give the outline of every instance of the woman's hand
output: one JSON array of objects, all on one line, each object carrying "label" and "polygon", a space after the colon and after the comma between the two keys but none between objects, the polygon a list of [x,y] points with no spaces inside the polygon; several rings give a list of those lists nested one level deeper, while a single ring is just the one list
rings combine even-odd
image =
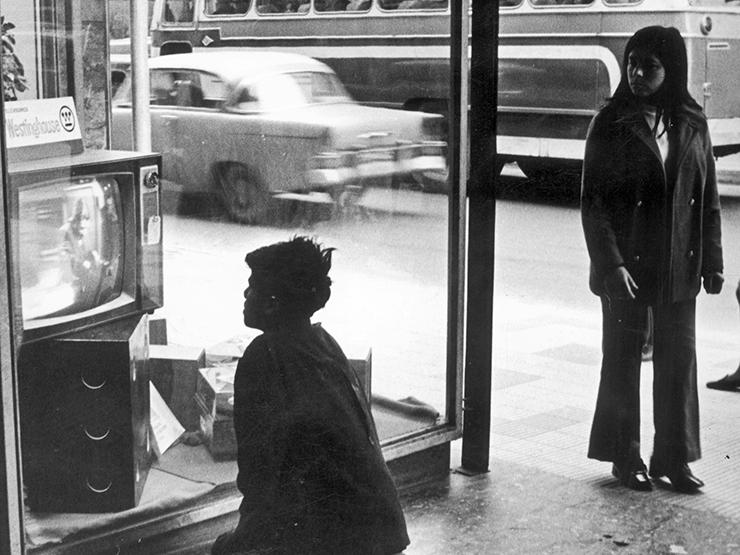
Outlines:
[{"label": "woman's hand", "polygon": [[717,272],[712,273],[704,276],[703,279],[703,285],[705,290],[707,294],[715,295],[720,293],[724,282],[724,278],[722,273]]},{"label": "woman's hand", "polygon": [[619,266],[607,274],[604,281],[606,291],[609,297],[615,300],[622,300],[635,299],[636,292],[639,289],[629,272],[624,266]]}]

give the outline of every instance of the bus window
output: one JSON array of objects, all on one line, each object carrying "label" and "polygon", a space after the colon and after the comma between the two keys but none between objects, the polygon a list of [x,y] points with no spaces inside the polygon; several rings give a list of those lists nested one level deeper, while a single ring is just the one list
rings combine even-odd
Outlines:
[{"label": "bus window", "polygon": [[644,0],[604,0],[607,5],[618,5],[633,4],[637,4],[643,1]]},{"label": "bus window", "polygon": [[593,0],[530,0],[534,6],[542,6],[546,7],[568,5],[589,5],[593,3]]},{"label": "bus window", "polygon": [[446,9],[448,5],[448,0],[380,0],[380,7],[387,10],[426,9]]},{"label": "bus window", "polygon": [[309,0],[257,0],[257,12],[261,14],[305,13],[309,10],[310,4]]},{"label": "bus window", "polygon": [[522,0],[500,0],[499,3],[499,7],[505,7],[505,8],[521,6]]},{"label": "bus window", "polygon": [[164,11],[163,18],[165,22],[172,23],[193,23],[193,0],[166,0],[164,4]]},{"label": "bus window", "polygon": [[204,8],[204,13],[207,15],[242,15],[246,14],[249,8],[250,4],[249,0],[206,0]]},{"label": "bus window", "polygon": [[315,0],[314,7],[315,11],[321,13],[349,11],[369,11],[371,4],[371,0]]},{"label": "bus window", "polygon": [[371,4],[371,0],[351,0],[347,5],[345,9],[347,11],[369,11]]}]

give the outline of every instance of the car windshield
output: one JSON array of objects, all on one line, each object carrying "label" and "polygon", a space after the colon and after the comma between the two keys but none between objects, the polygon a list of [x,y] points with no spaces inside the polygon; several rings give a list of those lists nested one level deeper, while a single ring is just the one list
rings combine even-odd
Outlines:
[{"label": "car windshield", "polygon": [[320,103],[349,101],[350,97],[337,77],[333,73],[319,72],[291,72],[275,74],[263,77],[253,82],[246,82],[242,84],[237,106],[241,109],[248,110],[272,111]]}]

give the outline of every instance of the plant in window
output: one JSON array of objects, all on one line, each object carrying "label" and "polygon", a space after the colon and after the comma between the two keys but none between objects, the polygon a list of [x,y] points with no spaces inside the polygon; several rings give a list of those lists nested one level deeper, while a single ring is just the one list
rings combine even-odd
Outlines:
[{"label": "plant in window", "polygon": [[6,101],[13,100],[17,100],[17,93],[25,91],[27,87],[23,64],[22,63],[15,52],[15,38],[12,31],[15,27],[13,23],[6,21],[4,16],[0,16],[0,27],[2,31],[2,60],[3,94]]}]

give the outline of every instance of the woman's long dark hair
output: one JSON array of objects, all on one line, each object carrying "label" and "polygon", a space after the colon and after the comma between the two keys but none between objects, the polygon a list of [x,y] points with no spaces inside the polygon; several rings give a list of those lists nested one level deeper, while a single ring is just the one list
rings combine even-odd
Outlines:
[{"label": "woman's long dark hair", "polygon": [[701,107],[688,91],[688,63],[685,43],[678,30],[674,27],[648,26],[637,31],[628,41],[623,55],[621,80],[613,96],[608,100],[608,104],[614,106],[634,106],[640,103],[629,87],[627,66],[630,53],[636,49],[652,54],[659,59],[665,70],[665,79],[658,91],[643,101],[656,106],[665,122],[669,122],[679,113],[686,110],[701,112]]}]

